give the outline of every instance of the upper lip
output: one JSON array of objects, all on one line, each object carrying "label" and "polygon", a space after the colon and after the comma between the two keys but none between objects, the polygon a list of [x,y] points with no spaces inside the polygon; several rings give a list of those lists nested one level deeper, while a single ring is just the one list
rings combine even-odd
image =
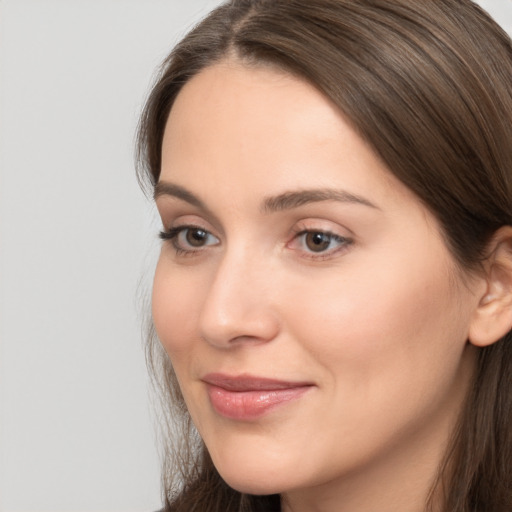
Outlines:
[{"label": "upper lip", "polygon": [[287,381],[244,374],[234,376],[218,373],[211,373],[203,376],[202,381],[208,384],[222,388],[228,391],[242,392],[245,391],[269,391],[302,387],[314,385],[310,382],[302,381]]}]

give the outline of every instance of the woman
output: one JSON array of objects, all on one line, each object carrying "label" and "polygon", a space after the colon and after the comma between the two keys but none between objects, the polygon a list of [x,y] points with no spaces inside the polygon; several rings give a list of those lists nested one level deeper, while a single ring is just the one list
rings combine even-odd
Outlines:
[{"label": "woman", "polygon": [[167,511],[384,511],[503,512],[512,510],[512,351],[509,331],[512,325],[512,45],[507,35],[470,0],[251,0],[233,0],[215,10],[178,45],[166,61],[145,108],[138,137],[143,179],[149,183],[162,219],[162,248],[153,288],[153,325],[160,341],[149,346],[152,365],[160,383],[175,446],[168,449],[164,474]]}]

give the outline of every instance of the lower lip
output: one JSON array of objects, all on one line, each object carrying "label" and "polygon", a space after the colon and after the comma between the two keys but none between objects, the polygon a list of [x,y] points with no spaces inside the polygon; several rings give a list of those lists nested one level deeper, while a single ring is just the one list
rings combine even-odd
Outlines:
[{"label": "lower lip", "polygon": [[228,390],[208,383],[207,388],[210,401],[213,407],[217,413],[230,419],[250,421],[257,419],[274,409],[299,398],[311,388],[311,386],[304,386],[272,390],[260,390],[238,391]]}]

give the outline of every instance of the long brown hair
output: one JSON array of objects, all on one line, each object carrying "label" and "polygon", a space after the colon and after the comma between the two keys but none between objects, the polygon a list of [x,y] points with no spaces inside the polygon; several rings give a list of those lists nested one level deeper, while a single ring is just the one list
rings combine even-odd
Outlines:
[{"label": "long brown hair", "polygon": [[[248,65],[271,64],[308,80],[331,100],[386,164],[390,171],[417,195],[439,220],[447,245],[462,269],[477,273],[490,237],[502,225],[512,225],[512,45],[509,36],[481,9],[470,0],[232,0],[216,9],[183,39],[164,62],[159,79],[152,90],[140,121],[138,147],[140,181],[151,188],[159,179],[163,132],[173,102],[185,83],[204,68],[232,55]],[[510,333],[497,343],[480,350],[473,384],[433,490],[444,495],[444,512],[510,512],[512,506],[512,341]],[[163,475],[167,511],[279,511],[279,496],[260,497],[243,495],[223,483],[192,425],[170,363],[154,335],[147,349],[150,365],[160,387],[164,421],[172,431],[164,441],[175,443],[166,449]]]}]

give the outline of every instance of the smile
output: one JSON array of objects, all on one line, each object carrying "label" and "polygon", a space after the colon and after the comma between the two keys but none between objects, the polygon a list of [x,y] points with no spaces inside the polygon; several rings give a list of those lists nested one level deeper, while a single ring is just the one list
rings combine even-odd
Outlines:
[{"label": "smile", "polygon": [[300,382],[288,382],[250,376],[241,376],[235,377],[218,374],[209,374],[202,379],[205,382],[210,402],[217,413],[227,418],[243,421],[255,420],[278,407],[297,399],[313,387],[312,383]]}]

